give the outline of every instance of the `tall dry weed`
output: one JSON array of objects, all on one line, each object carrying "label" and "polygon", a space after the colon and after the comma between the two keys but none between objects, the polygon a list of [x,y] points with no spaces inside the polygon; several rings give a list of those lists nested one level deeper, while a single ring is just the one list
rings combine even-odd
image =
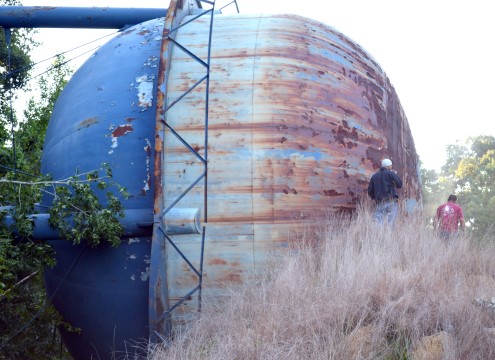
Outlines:
[{"label": "tall dry weed", "polygon": [[399,218],[394,227],[374,224],[367,208],[363,207],[353,218],[333,216],[299,235],[300,242],[293,242],[287,254],[271,258],[260,278],[239,288],[232,288],[229,297],[221,302],[214,298],[205,299],[201,316],[184,332],[176,335],[170,345],[157,348],[149,357],[154,360],[171,359],[461,359],[495,359],[495,312],[490,307],[491,299],[495,297],[495,248],[492,242],[478,244],[464,236],[447,244],[424,225],[421,216],[411,215]]}]

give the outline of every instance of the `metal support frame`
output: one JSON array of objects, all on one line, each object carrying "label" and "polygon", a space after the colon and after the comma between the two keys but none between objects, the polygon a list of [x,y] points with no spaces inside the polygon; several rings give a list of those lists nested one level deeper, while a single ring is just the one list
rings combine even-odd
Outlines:
[{"label": "metal support frame", "polygon": [[[206,74],[174,100],[166,105],[166,93],[158,93],[157,105],[155,156],[155,217],[152,244],[150,284],[150,341],[163,340],[170,337],[172,312],[194,294],[198,292],[198,311],[201,311],[201,298],[203,275],[203,263],[205,243],[206,225],[202,226],[200,249],[199,269],[197,269],[181,251],[163,227],[162,219],[202,180],[204,180],[204,223],[208,222],[207,206],[208,144],[209,82],[212,32],[215,9],[215,1],[197,0],[197,4],[206,4],[212,7],[181,24],[182,18],[189,14],[181,14],[176,1],[172,0],[169,8],[169,12],[165,20],[164,35],[162,46],[158,89],[167,89],[166,84],[173,46],[176,46],[198,63],[204,67]],[[164,158],[163,145],[165,129],[169,131],[174,136],[201,162],[204,169],[200,175],[175,199],[164,209],[162,169]],[[167,120],[167,112],[198,86],[205,83],[204,139],[204,155],[199,154],[174,128]],[[198,278],[198,284],[186,294],[173,304],[169,304],[166,263],[166,243],[170,244],[182,259]],[[203,60],[177,41],[175,36],[178,30],[186,26],[195,20],[204,16],[210,16],[210,25],[208,37],[208,45],[207,59]],[[236,0],[234,0],[222,8],[234,3],[238,9]]]},{"label": "metal support frame", "polygon": [[[181,193],[163,213],[163,217],[188,193],[204,178],[204,222],[207,223],[207,169],[208,155],[207,151],[208,147],[208,105],[210,58],[212,30],[215,6],[215,1],[200,0],[201,3],[205,3],[211,5],[211,9],[207,10],[196,16],[192,19],[170,30],[168,39],[173,45],[178,47],[197,62],[205,68],[205,75],[176,99],[170,105],[165,108],[165,118],[162,120],[164,124],[184,146],[202,162],[204,169],[197,179],[191,183],[189,187]],[[204,157],[195,151],[166,120],[166,113],[176,104],[195,88],[199,85],[206,82],[204,124]],[[205,62],[175,40],[174,36],[179,29],[187,25],[198,18],[210,15],[210,27],[208,37],[208,54]],[[201,309],[202,274],[205,236],[206,226],[202,227],[200,262],[200,267],[199,272],[180,250],[171,238],[160,225],[160,229],[163,233],[166,239],[194,273],[198,276],[198,285],[174,304],[164,313],[170,318],[170,313],[179,306],[194,293],[198,291],[198,310]]]}]

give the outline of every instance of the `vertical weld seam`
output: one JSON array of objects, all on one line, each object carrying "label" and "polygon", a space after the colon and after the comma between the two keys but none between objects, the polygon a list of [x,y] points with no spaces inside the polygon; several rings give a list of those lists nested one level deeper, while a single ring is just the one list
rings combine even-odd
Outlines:
[{"label": "vertical weld seam", "polygon": [[[252,82],[251,109],[251,148],[251,205],[252,219],[254,219],[254,159],[253,155],[254,147],[254,139],[255,134],[253,134],[254,112],[254,105],[255,81],[254,83],[255,75],[255,66],[257,57],[258,37],[259,31],[262,15],[260,14],[258,21],[258,25],[256,31],[255,43],[253,60],[252,75]],[[252,245],[253,261],[254,267],[256,270],[256,264],[255,241],[255,225],[253,220],[252,223]]]}]

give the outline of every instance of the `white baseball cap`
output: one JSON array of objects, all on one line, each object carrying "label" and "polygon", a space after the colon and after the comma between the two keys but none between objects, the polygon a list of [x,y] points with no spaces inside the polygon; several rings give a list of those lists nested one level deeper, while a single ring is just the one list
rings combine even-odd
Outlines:
[{"label": "white baseball cap", "polygon": [[392,161],[389,159],[383,159],[381,163],[381,166],[384,167],[392,166]]}]

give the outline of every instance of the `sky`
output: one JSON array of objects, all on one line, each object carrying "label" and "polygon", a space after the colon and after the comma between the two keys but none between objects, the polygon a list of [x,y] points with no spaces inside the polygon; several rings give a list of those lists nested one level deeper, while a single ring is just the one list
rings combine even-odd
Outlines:
[{"label": "sky", "polygon": [[[495,52],[492,48],[495,29],[490,1],[482,0],[461,1],[457,0],[305,0],[237,0],[240,13],[290,13],[309,17],[331,26],[357,43],[378,62],[389,78],[397,93],[408,120],[420,159],[425,168],[439,170],[445,161],[447,145],[465,142],[469,136],[488,135],[495,136],[495,118],[490,106],[493,102],[495,78]],[[71,30],[49,29],[39,29],[38,39],[43,42],[43,46],[35,56],[41,60],[98,38],[114,31],[75,29]],[[170,0],[23,0],[23,6],[127,7],[167,8]],[[227,3],[231,0],[216,0],[217,8]]]}]

